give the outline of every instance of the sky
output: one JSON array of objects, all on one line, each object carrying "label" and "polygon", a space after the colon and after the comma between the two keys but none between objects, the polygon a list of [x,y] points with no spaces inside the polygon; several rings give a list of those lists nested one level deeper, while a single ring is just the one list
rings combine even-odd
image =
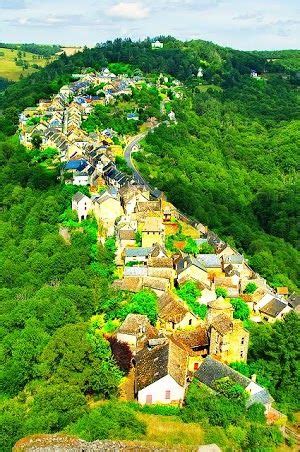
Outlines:
[{"label": "sky", "polygon": [[66,45],[82,45],[93,46],[98,42],[102,42],[119,37],[129,37],[135,40],[162,35],[171,35],[182,40],[203,39],[222,45],[244,50],[261,49],[300,49],[300,0],[155,0],[4,0],[0,0],[0,42],[21,42],[54,43]]}]

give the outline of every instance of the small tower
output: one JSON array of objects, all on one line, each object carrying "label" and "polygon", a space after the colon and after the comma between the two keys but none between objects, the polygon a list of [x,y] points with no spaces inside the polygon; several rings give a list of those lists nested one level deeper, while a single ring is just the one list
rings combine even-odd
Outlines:
[{"label": "small tower", "polygon": [[222,314],[226,315],[229,319],[233,319],[233,310],[234,310],[232,305],[228,300],[223,298],[224,297],[220,297],[215,300],[209,303],[208,306],[208,313],[207,318],[208,324],[211,324],[214,319],[221,314]]}]

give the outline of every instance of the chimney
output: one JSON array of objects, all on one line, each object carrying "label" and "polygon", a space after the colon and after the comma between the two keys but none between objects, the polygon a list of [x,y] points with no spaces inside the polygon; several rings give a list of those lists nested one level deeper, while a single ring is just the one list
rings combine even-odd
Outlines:
[{"label": "chimney", "polygon": [[252,374],[251,377],[251,379],[255,384],[256,382],[257,375],[256,374]]}]

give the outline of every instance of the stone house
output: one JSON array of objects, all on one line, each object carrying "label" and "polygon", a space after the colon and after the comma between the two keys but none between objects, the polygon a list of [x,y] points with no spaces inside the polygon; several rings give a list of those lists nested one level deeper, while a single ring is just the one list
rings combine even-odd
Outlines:
[{"label": "stone house", "polygon": [[124,253],[124,255],[125,265],[131,262],[135,262],[144,265],[146,265],[149,257],[153,249],[153,247],[137,247],[133,248],[125,248]]},{"label": "stone house", "polygon": [[158,301],[158,316],[160,324],[164,328],[168,330],[173,330],[199,325],[200,321],[193,313],[189,311],[183,302],[172,293],[169,292],[161,296]]},{"label": "stone house", "polygon": [[210,343],[209,350],[209,354],[217,357],[223,362],[227,363],[239,361],[246,362],[249,342],[249,332],[243,328],[243,323],[239,320],[233,319],[233,308],[230,302],[226,299],[219,297],[217,300],[213,301],[208,304],[208,312],[207,321],[209,333],[209,339]]},{"label": "stone house", "polygon": [[260,403],[264,405],[266,415],[271,409],[273,399],[267,390],[256,383],[254,375],[252,379],[248,378],[221,362],[209,356],[204,359],[195,375],[198,380],[210,388],[214,390],[216,382],[221,379],[227,379],[242,386],[249,396],[245,406],[249,407],[255,403]]},{"label": "stone house", "polygon": [[188,355],[188,370],[189,376],[193,376],[194,372],[197,371],[200,365],[204,358],[208,355],[209,351],[209,338],[207,328],[200,325],[193,329],[182,330],[178,330],[171,335],[171,340],[177,344],[178,346],[186,351]]},{"label": "stone house", "polygon": [[163,245],[165,236],[164,233],[164,226],[161,218],[155,217],[146,217],[142,230],[142,247],[151,247],[156,244]]},{"label": "stone house", "polygon": [[135,353],[138,349],[143,349],[145,345],[148,340],[157,337],[158,334],[155,328],[151,325],[147,316],[138,314],[128,314],[127,316],[117,331],[117,338],[119,341],[127,343]]},{"label": "stone house", "polygon": [[222,262],[219,256],[215,254],[198,254],[197,256],[197,260],[205,267],[208,273],[209,277],[212,281],[215,277],[222,276],[223,274]]},{"label": "stone house", "polygon": [[116,219],[120,217],[124,213],[119,199],[116,193],[112,190],[107,190],[100,195],[93,198],[93,208],[95,216],[98,221],[102,222],[107,231],[107,235],[110,236],[114,235],[114,228]]},{"label": "stone house", "polygon": [[273,298],[265,304],[259,308],[259,311],[264,320],[271,323],[275,322],[277,320],[282,320],[286,314],[290,312],[292,309],[289,305],[287,301],[278,299],[279,298]]},{"label": "stone house", "polygon": [[189,280],[203,283],[209,287],[210,287],[210,282],[208,279],[208,274],[206,269],[204,265],[200,261],[193,257],[189,256],[188,257],[180,258],[175,262],[175,267],[177,275],[177,280],[179,285],[180,285]]},{"label": "stone house", "polygon": [[144,404],[153,404],[157,403],[164,404],[179,402],[183,401],[186,387],[187,369],[188,358],[187,353],[171,341],[166,341],[166,343],[149,348],[145,348],[136,354],[135,359],[135,394],[139,403]]}]

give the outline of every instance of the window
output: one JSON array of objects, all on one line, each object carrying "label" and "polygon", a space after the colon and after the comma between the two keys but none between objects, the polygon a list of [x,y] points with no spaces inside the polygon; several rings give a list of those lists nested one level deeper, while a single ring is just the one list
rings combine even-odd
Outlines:
[{"label": "window", "polygon": [[189,324],[191,327],[192,323],[192,319],[189,319]]},{"label": "window", "polygon": [[243,358],[244,354],[243,350],[242,352],[241,350],[240,357]]},{"label": "window", "polygon": [[170,400],[171,398],[171,391],[170,390],[166,390],[165,393],[165,398],[166,400]]},{"label": "window", "polygon": [[241,340],[241,345],[245,344],[244,343],[245,338],[243,337]]}]

